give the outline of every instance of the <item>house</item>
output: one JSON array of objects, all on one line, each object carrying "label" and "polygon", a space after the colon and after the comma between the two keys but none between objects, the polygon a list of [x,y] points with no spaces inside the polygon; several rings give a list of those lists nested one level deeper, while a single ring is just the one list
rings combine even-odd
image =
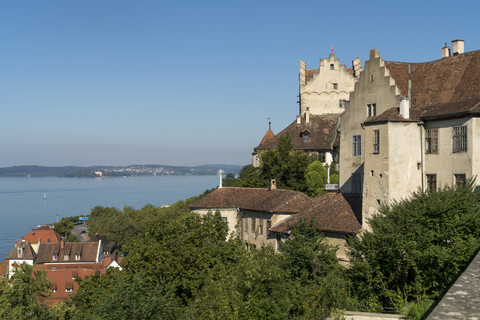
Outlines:
[{"label": "house", "polygon": [[288,238],[292,227],[297,226],[302,219],[308,222],[314,221],[317,229],[323,232],[328,244],[337,247],[336,255],[340,262],[344,263],[348,263],[347,253],[348,249],[347,236],[354,236],[361,231],[361,196],[345,194],[335,192],[325,194],[312,200],[310,204],[304,208],[301,212],[286,219],[273,226],[270,230],[274,235],[281,234],[282,239]]},{"label": "house", "polygon": [[8,254],[5,260],[7,266],[7,270],[6,274],[9,279],[14,273],[16,265],[25,264],[31,265],[33,266],[36,261],[37,256],[35,251],[27,240],[21,239],[15,243],[14,249]]},{"label": "house", "polygon": [[345,65],[341,65],[339,59],[335,58],[333,48],[328,58],[321,58],[319,69],[307,69],[304,61],[300,60],[299,85],[299,113],[296,120],[278,134],[272,137],[269,130],[258,146],[254,148],[252,155],[252,165],[256,167],[260,165],[260,157],[262,152],[276,149],[280,137],[288,135],[292,138],[293,150],[300,150],[317,155],[324,164],[338,163],[338,150],[339,144],[337,133],[341,114],[345,111],[345,103],[349,96],[362,69],[359,57],[353,61],[351,69],[347,69]]},{"label": "house", "polygon": [[480,51],[464,52],[464,40],[452,40],[453,55],[449,55],[450,49],[446,47],[442,49],[442,58],[434,61],[419,63],[393,62],[384,61],[377,50],[371,50],[369,60],[365,62],[365,67],[358,80],[342,115],[340,127],[340,156],[339,167],[341,192],[361,194],[363,198],[362,218],[364,227],[368,228],[367,221],[380,205],[404,198],[417,190],[434,190],[443,185],[464,184],[467,179],[479,176],[480,169]]},{"label": "house", "polygon": [[261,144],[254,148],[252,164],[255,166],[260,166],[260,156],[262,152],[276,149],[280,138],[289,134],[292,142],[292,149],[295,151],[302,150],[310,154],[317,155],[322,162],[328,164],[338,161],[338,151],[339,141],[337,135],[337,131],[340,119],[338,115],[311,115],[308,109],[303,117],[297,116],[297,120],[293,122],[286,128],[276,135],[268,139],[263,139]]},{"label": "house", "polygon": [[347,237],[358,233],[361,229],[361,196],[355,195],[343,195],[339,193],[328,193],[318,198],[313,199],[298,191],[280,189],[276,189],[273,180],[271,188],[259,188],[227,187],[219,188],[202,198],[190,204],[190,209],[202,215],[218,210],[224,220],[228,224],[230,232],[244,242],[258,246],[269,245],[278,250],[280,243],[290,237],[290,230],[303,219],[310,222],[314,217],[317,228],[324,232],[327,242],[331,245],[337,247],[337,256],[341,262],[347,262]]},{"label": "house", "polygon": [[281,239],[271,235],[269,231],[272,226],[287,218],[299,212],[312,201],[310,198],[301,192],[290,190],[276,189],[275,181],[272,181],[272,186],[268,188],[227,187],[219,188],[190,204],[190,210],[197,212],[202,215],[211,212],[219,211],[223,219],[229,228],[229,232],[239,237],[242,241],[259,246],[268,244],[277,249]]}]

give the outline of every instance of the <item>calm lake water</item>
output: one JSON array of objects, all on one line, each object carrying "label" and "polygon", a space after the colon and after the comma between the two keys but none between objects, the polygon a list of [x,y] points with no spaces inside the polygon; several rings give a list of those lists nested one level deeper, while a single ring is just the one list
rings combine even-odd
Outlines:
[{"label": "calm lake water", "polygon": [[89,214],[91,209],[96,206],[112,207],[121,208],[125,205],[140,209],[147,204],[158,206],[170,204],[202,193],[208,189],[218,186],[219,180],[218,176],[144,176],[146,177],[90,178],[57,178],[53,177],[41,178],[0,178],[0,262],[4,259],[13,248],[15,242],[40,224],[54,223],[58,214],[59,220],[63,217]]}]

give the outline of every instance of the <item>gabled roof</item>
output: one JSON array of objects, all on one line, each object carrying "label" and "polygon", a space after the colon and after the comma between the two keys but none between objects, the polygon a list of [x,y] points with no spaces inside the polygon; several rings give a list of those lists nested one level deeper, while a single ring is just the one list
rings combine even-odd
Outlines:
[{"label": "gabled roof", "polygon": [[31,243],[38,243],[39,241],[44,242],[60,242],[62,238],[61,237],[58,233],[49,227],[47,226],[43,226],[41,227],[36,229],[32,229],[29,233],[22,238],[30,242]]},{"label": "gabled roof", "polygon": [[287,214],[300,212],[303,208],[311,202],[311,198],[300,192],[292,190],[259,188],[231,187],[218,188],[204,197],[190,204],[190,210],[206,208],[204,209],[229,208],[239,208],[244,210],[268,212],[269,213],[285,213]]},{"label": "gabled roof", "polygon": [[336,193],[327,193],[320,197],[313,200],[309,206],[299,213],[284,220],[273,226],[270,231],[282,233],[288,233],[292,227],[298,225],[302,218],[308,222],[315,218],[316,224],[318,229],[323,231],[344,233],[355,234],[361,230],[361,204],[362,202],[361,195],[356,195]]},{"label": "gabled roof", "polygon": [[434,117],[467,113],[480,113],[480,50],[477,50],[429,62],[419,63],[391,62],[385,61],[385,65],[389,71],[391,76],[395,81],[396,86],[400,89],[402,96],[408,96],[409,79],[411,82],[411,103],[412,107],[422,110],[421,118],[428,117]]},{"label": "gabled roof", "polygon": [[[36,256],[35,252],[28,241],[24,240],[20,240],[15,243],[15,248],[7,255],[6,260],[33,260],[37,257]],[[20,254],[19,249],[21,249],[21,253]]]},{"label": "gabled roof", "polygon": [[[61,248],[61,243],[46,243],[42,242],[40,245],[37,257],[37,263],[52,263],[75,262],[97,262],[97,257],[98,249],[100,242],[64,242],[64,248]],[[76,259],[76,255],[81,255],[79,260]],[[65,259],[65,255],[69,256],[67,260]],[[56,258],[54,261],[54,255]]]},{"label": "gabled roof", "polygon": [[[309,123],[306,122],[303,116],[299,125],[296,120],[293,122],[286,128],[269,140],[262,143],[254,149],[255,151],[262,150],[275,150],[281,136],[290,135],[292,142],[293,150],[331,150],[332,146],[338,146],[338,142],[336,138],[336,127],[339,120],[339,115],[331,115],[327,116],[323,115],[309,115]],[[306,129],[309,133],[309,137],[308,141],[304,141],[302,134]]]}]

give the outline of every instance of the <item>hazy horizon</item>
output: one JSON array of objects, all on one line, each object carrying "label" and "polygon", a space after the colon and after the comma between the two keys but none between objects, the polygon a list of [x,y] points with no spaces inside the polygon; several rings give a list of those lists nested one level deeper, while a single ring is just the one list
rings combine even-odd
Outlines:
[{"label": "hazy horizon", "polygon": [[0,121],[0,168],[34,163],[41,166],[91,166],[100,163],[125,166],[134,163],[166,163],[170,165],[191,166],[201,163],[229,163],[241,165],[251,163],[251,154],[266,132],[270,117],[273,132],[278,133],[295,120],[297,113],[299,59],[306,61],[307,68],[318,68],[320,59],[329,56],[332,40],[335,56],[349,68],[353,59],[360,57],[363,65],[368,58],[370,49],[377,48],[383,60],[417,62],[441,59],[441,47],[455,39],[465,39],[465,52],[480,49],[480,40],[476,23],[480,2],[466,1],[427,3],[409,0],[400,3],[387,3],[342,1],[326,3],[319,1],[286,2],[260,1],[225,2],[221,1],[200,1],[168,2],[149,0],[139,2],[121,1],[40,1],[26,0],[0,2],[0,29],[2,33],[2,60],[0,72],[0,105],[3,111]]}]

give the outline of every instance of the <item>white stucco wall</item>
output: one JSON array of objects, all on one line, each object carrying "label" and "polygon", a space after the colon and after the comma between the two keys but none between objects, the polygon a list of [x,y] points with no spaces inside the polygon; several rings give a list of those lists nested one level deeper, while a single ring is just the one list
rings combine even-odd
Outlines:
[{"label": "white stucco wall", "polygon": [[[365,151],[365,144],[371,143],[366,138],[362,124],[367,118],[367,104],[376,103],[376,116],[393,107],[399,107],[401,95],[399,90],[395,85],[395,81],[389,76],[389,72],[380,56],[377,50],[370,50],[370,60],[365,62],[365,70],[361,72],[358,82],[355,85],[355,91],[350,94],[350,101],[347,102],[345,110],[341,117],[340,128],[340,149],[339,174],[340,186],[341,192],[348,193],[353,192],[351,181],[352,174],[356,172],[363,172],[361,165],[364,163]],[[362,134],[362,156],[352,156],[352,149],[353,135]]]},{"label": "white stucco wall", "polygon": [[[334,54],[330,54],[329,58],[323,58],[320,60],[319,73],[315,75],[312,79],[308,80],[305,85],[300,84],[300,115],[304,115],[308,106],[311,114],[319,115],[322,114],[336,114],[344,112],[344,108],[340,107],[339,100],[348,100],[349,94],[354,88],[355,79],[351,73],[347,72],[345,65],[341,65],[339,59],[336,59]],[[332,63],[334,66],[332,71],[330,66]],[[334,88],[334,84],[337,84],[337,88]]]},{"label": "white stucco wall", "polygon": [[[478,137],[480,137],[480,130],[478,127],[478,118],[462,118],[458,119],[449,119],[445,120],[429,121],[425,123],[425,129],[438,128],[438,154],[425,154],[425,174],[437,174],[437,188],[447,185],[452,185],[454,182],[454,174],[465,174],[467,179],[471,178],[479,174],[480,162],[480,149],[478,145]],[[467,152],[452,153],[453,129],[456,126],[467,126]],[[476,181],[478,185],[480,181]]]}]

